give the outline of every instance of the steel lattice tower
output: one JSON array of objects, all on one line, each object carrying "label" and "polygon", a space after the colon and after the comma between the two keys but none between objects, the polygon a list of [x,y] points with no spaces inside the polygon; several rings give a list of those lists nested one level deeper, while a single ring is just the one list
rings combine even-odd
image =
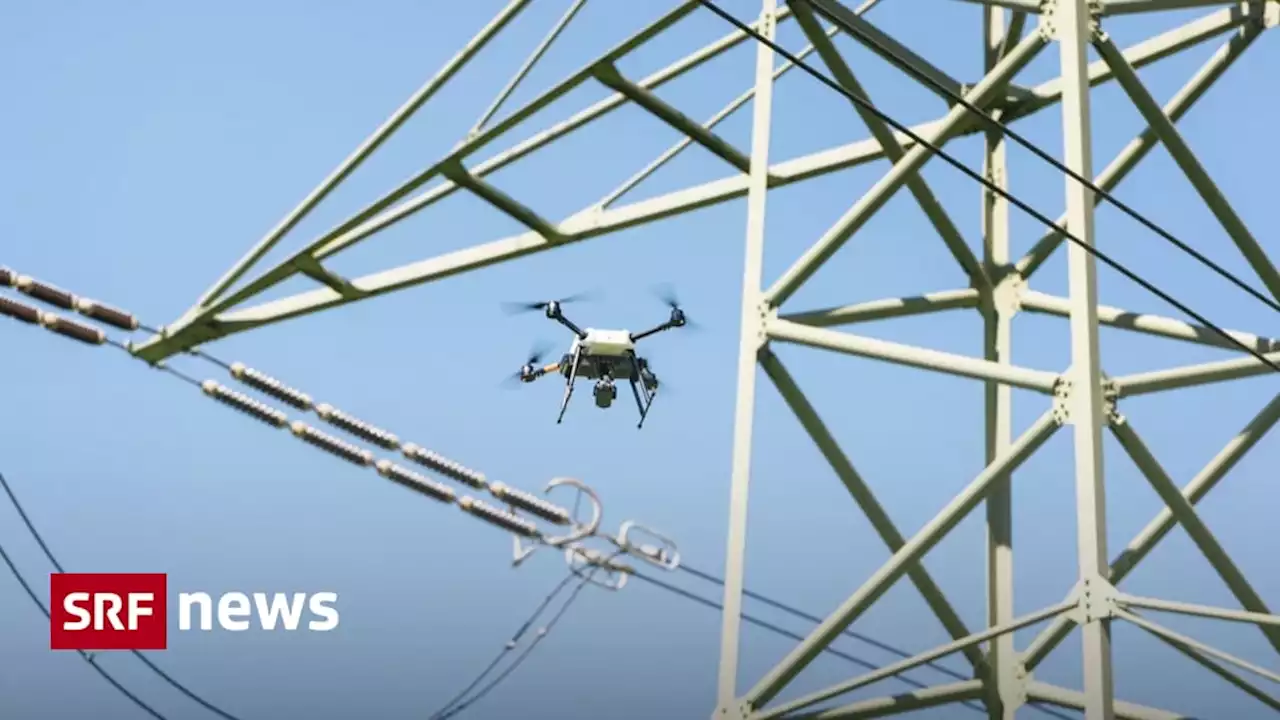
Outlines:
[{"label": "steel lattice tower", "polygon": [[[985,135],[985,178],[1005,188],[1007,137],[962,104],[904,135],[861,104],[854,107],[872,137],[778,163],[769,158],[774,83],[787,69],[767,42],[756,44],[755,87],[705,124],[693,121],[652,91],[753,37],[739,30],[643,79],[627,78],[617,63],[694,12],[707,12],[700,1],[688,0],[524,106],[496,118],[498,109],[585,3],[575,0],[473,130],[447,156],[276,266],[248,275],[291,229],[532,3],[514,0],[182,316],[133,352],[153,363],[219,338],[744,197],[748,207],[720,672],[715,718],[779,718],[949,654],[966,657],[974,679],[828,710],[822,717],[874,717],[966,700],[981,700],[992,718],[1012,718],[1029,701],[1083,710],[1088,718],[1176,718],[1177,714],[1114,700],[1109,629],[1117,619],[1143,628],[1279,711],[1280,706],[1225,665],[1257,668],[1144,618],[1145,609],[1255,624],[1280,651],[1280,624],[1199,517],[1195,506],[1280,418],[1279,394],[1185,487],[1179,489],[1118,409],[1122,398],[1263,374],[1272,370],[1253,357],[1118,377],[1105,376],[1098,353],[1100,324],[1222,348],[1233,346],[1204,326],[1098,305],[1093,241],[1097,194],[1083,183],[1065,178],[1066,213],[1056,221],[1082,242],[1068,244],[1069,291],[1065,299],[1030,290],[1027,282],[1067,238],[1051,229],[1024,258],[1010,257],[1009,197],[987,189],[983,199],[983,258],[968,246],[919,171],[950,138]],[[1109,193],[1157,144],[1165,147],[1273,297],[1280,297],[1280,274],[1201,165],[1174,125],[1262,32],[1280,23],[1277,0],[1230,3],[1216,0],[983,0],[985,77],[963,84],[836,0],[764,0],[752,32],[772,40],[779,22],[794,19],[812,44],[807,50],[848,95],[866,98],[853,70],[830,38],[841,32],[900,64],[945,99],[957,94],[1006,125],[1061,104],[1065,166]],[[757,365],[762,367],[893,555],[888,561],[745,695],[736,685]],[[903,537],[771,349],[774,342],[803,345],[979,380],[986,385],[986,468],[914,537]],[[970,287],[807,312],[781,313],[785,301],[898,191],[908,189],[970,280]],[[599,201],[562,220],[547,219],[485,180],[488,176],[631,102],[682,133],[686,139]],[[1061,428],[1073,432],[1079,560],[1075,586],[1063,602],[1023,617],[1013,616],[1010,481],[1015,470]],[[955,642],[783,705],[767,706],[832,641],[904,575],[921,593]],[[461,189],[527,227],[527,232],[363,277],[344,278],[326,268],[325,260]],[[891,168],[771,286],[763,283],[764,217],[769,191],[883,158]],[[1240,611],[1130,596],[1116,587],[1171,530],[1180,524],[1240,602]],[[988,531],[988,624],[983,630],[967,628],[919,561],[968,515],[985,503]],[[1106,548],[1102,451],[1103,431],[1112,433],[1166,505],[1114,561]],[[985,320],[985,358],[968,357],[834,331],[835,326],[958,309],[976,310]],[[1090,89],[1114,79],[1148,125],[1097,175],[1091,163]],[[1011,320],[1020,311],[1068,318],[1072,363],[1059,373],[1027,369],[1010,363]],[[724,178],[625,205],[618,198],[691,144],[701,145],[732,167]],[[1217,37],[1223,45],[1168,103],[1161,107],[1135,73],[1144,66]],[[614,93],[563,122],[481,160],[473,157],[561,96],[594,82]],[[1205,16],[1121,51],[1103,31],[1108,16],[1206,6]],[[1078,626],[1085,656],[1083,692],[1035,681],[1030,673]],[[1044,413],[1019,437],[1012,433],[1012,387],[1044,394]],[[751,148],[738,149],[714,132],[719,121],[750,101],[753,108]],[[1060,55],[1060,77],[1033,87],[1014,83],[1020,70],[1055,43]],[[323,287],[252,305],[254,298],[300,274]],[[1237,331],[1234,338],[1280,363],[1280,342]],[[1015,649],[1012,632],[1047,620],[1052,623],[1026,648]],[[1089,46],[1103,59],[1090,64]]]}]

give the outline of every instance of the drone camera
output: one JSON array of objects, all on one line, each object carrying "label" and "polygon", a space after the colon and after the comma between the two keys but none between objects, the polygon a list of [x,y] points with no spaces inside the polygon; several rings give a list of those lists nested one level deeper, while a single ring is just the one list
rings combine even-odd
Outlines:
[{"label": "drone camera", "polygon": [[593,390],[593,394],[597,407],[604,409],[609,408],[616,397],[617,393],[616,387],[610,377],[606,376],[596,382]]}]

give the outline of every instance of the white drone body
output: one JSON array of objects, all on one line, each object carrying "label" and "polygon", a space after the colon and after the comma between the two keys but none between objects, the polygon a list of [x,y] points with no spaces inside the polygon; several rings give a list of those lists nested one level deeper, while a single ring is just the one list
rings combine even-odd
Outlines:
[{"label": "white drone body", "polygon": [[585,337],[575,337],[568,354],[572,355],[580,350],[583,355],[592,356],[615,357],[624,357],[633,352],[636,346],[629,331],[625,330],[610,330],[590,328],[584,330]]}]

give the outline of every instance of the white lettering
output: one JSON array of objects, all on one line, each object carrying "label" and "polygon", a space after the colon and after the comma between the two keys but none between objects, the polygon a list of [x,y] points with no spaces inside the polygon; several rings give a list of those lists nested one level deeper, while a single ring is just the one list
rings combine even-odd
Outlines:
[{"label": "white lettering", "polygon": [[94,598],[95,604],[95,615],[94,630],[104,630],[103,619],[109,620],[113,630],[119,631],[125,629],[119,618],[119,613],[122,607],[122,602],[120,596],[114,593],[97,593]]},{"label": "white lettering", "polygon": [[339,614],[335,608],[328,606],[337,602],[338,594],[330,592],[320,592],[312,595],[309,602],[309,608],[312,614],[326,619],[320,622],[313,620],[308,623],[309,630],[323,632],[332,630],[339,625]]},{"label": "white lettering", "polygon": [[191,629],[191,608],[193,604],[199,606],[200,612],[200,630],[205,631],[212,631],[212,599],[207,593],[200,592],[196,593],[179,593],[179,630],[187,630]]},{"label": "white lettering", "polygon": [[254,593],[254,599],[260,622],[265,630],[274,630],[279,616],[283,616],[284,629],[292,631],[297,629],[307,597],[306,593],[294,593],[291,603],[285,593],[275,593],[269,606],[267,602],[267,595],[263,593]]},{"label": "white lettering", "polygon": [[92,615],[87,609],[80,607],[78,603],[87,602],[90,598],[90,594],[85,592],[75,592],[65,595],[63,606],[65,611],[80,618],[76,621],[63,623],[63,629],[71,631],[79,631],[87,628],[92,620]]},{"label": "white lettering", "polygon": [[[307,593],[257,593],[227,592],[217,599],[217,625],[226,631],[243,632],[257,626],[265,630],[297,631],[308,609],[311,617],[307,624],[307,631],[328,632],[339,626],[340,618],[337,608],[338,594],[333,592]],[[193,608],[200,610],[199,628],[205,631],[213,630],[214,601],[209,594],[202,592],[178,594],[178,625],[180,630],[190,630],[193,626]],[[67,623],[68,629],[83,629],[89,623],[89,614],[75,604],[88,598],[88,594],[81,594],[69,595],[64,602],[67,611],[81,618],[79,623]],[[152,600],[151,595],[139,593],[137,598],[130,596],[130,627],[136,628],[137,621],[135,615],[148,616],[153,614],[152,608],[139,603]]]},{"label": "white lettering", "polygon": [[[128,596],[128,628],[131,632],[138,629],[138,618],[141,616],[153,616],[153,611],[149,605],[154,599],[153,593],[130,593]],[[143,607],[142,602],[149,603]]]},{"label": "white lettering", "polygon": [[249,630],[250,624],[247,620],[239,619],[250,615],[249,598],[242,593],[233,592],[222,595],[218,603],[218,618],[220,626],[225,630],[237,632]]}]

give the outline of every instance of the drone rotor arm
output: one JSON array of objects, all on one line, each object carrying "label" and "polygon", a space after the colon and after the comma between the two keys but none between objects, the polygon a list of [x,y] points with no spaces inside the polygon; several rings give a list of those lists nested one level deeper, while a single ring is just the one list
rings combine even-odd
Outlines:
[{"label": "drone rotor arm", "polygon": [[529,376],[527,382],[531,382],[549,374],[558,372],[562,368],[562,363],[558,361],[558,362],[548,364],[534,369],[534,370]]},{"label": "drone rotor arm", "polygon": [[632,342],[636,342],[640,340],[675,327],[677,327],[669,320],[650,329],[640,332],[631,334],[630,338]]},{"label": "drone rotor arm", "polygon": [[525,366],[515,375],[515,379],[527,384],[536,381],[549,374],[555,373],[559,372],[562,366],[562,362],[557,362],[538,367]]},{"label": "drone rotor arm", "polygon": [[634,333],[630,336],[632,343],[652,335],[672,329],[686,326],[689,322],[684,313],[678,306],[672,305],[671,310],[671,314],[667,321],[647,330],[638,333]]},{"label": "drone rotor arm", "polygon": [[551,303],[546,308],[546,316],[556,321],[567,328],[572,332],[580,339],[586,339],[586,333],[577,325],[565,317],[558,303]]}]

